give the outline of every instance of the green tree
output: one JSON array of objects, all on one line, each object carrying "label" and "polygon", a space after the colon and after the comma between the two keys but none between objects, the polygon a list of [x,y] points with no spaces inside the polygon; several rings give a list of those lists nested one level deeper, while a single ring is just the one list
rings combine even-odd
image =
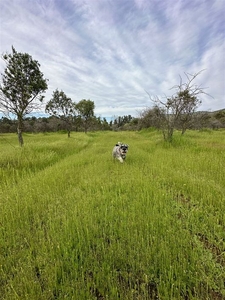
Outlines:
[{"label": "green tree", "polygon": [[16,51],[14,47],[12,47],[12,54],[3,54],[3,59],[6,63],[6,66],[4,74],[2,74],[2,82],[0,86],[0,108],[6,115],[12,114],[16,116],[18,123],[17,128],[18,138],[20,146],[24,144],[22,135],[23,127],[23,122],[25,115],[31,113],[34,109],[38,109],[40,104],[39,102],[43,102],[44,96],[41,94],[46,91],[48,87],[47,83],[47,79],[44,79],[43,74],[39,69],[40,65],[37,61],[32,59],[30,55],[26,53],[20,53]]},{"label": "green tree", "polygon": [[72,102],[71,98],[67,97],[65,93],[61,90],[59,92],[57,88],[53,93],[52,98],[46,105],[45,111],[51,115],[61,118],[66,124],[67,126],[68,137],[70,137],[70,133],[73,120],[75,113],[75,103]]},{"label": "green tree", "polygon": [[221,124],[220,127],[225,127],[225,109],[217,111],[214,113],[214,117],[217,121],[218,122]]},{"label": "green tree", "polygon": [[94,110],[95,106],[94,101],[82,99],[82,100],[77,103],[75,107],[78,112],[79,116],[82,120],[84,129],[84,132],[87,133],[87,130],[89,125],[91,121],[94,116]]},{"label": "green tree", "polygon": [[163,126],[164,123],[161,115],[162,113],[160,109],[158,107],[154,106],[153,108],[147,108],[140,113],[140,117],[138,120],[138,125],[139,129],[153,127],[160,130],[161,128],[162,130]]},{"label": "green tree", "polygon": [[102,128],[102,130],[110,130],[111,129],[110,126],[107,121],[106,118],[103,118],[103,120],[101,120]]}]

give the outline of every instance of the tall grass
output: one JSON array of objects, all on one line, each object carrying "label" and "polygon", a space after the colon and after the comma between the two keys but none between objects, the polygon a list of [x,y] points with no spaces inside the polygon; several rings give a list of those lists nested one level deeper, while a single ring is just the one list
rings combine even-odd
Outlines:
[{"label": "tall grass", "polygon": [[[15,136],[9,134],[0,136],[0,247],[0,299],[110,299],[162,299],[186,300],[225,299],[225,276],[224,272],[225,258],[225,183],[225,142],[224,131],[196,132],[188,132],[183,138],[176,134],[172,144],[164,144],[158,131],[142,131],[140,132],[117,132],[73,133],[68,140],[67,135],[53,133],[24,136],[25,145],[22,149],[16,146],[17,140]],[[111,153],[113,145],[120,140],[129,144],[130,148],[124,165],[112,160]]]}]

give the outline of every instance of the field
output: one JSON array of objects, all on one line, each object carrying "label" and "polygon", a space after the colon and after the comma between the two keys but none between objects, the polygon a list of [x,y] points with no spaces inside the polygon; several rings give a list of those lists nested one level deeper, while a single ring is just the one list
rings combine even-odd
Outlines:
[{"label": "field", "polygon": [[[65,133],[33,134],[24,134],[24,147],[20,148],[15,134],[0,134],[0,299],[9,300],[19,299],[40,300],[70,299],[83,300],[140,300],[144,299],[161,300],[221,300],[225,298],[225,131],[188,131],[183,137],[176,133],[172,144],[164,143],[159,132],[150,130],[138,132],[114,132],[72,133],[69,139]],[[130,148],[124,164],[113,160],[111,156],[112,146],[119,141],[129,144]]]}]

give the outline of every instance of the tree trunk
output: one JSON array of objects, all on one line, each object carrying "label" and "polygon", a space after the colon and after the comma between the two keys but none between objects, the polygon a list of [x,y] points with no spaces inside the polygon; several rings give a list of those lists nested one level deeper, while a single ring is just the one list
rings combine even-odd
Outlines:
[{"label": "tree trunk", "polygon": [[183,136],[186,131],[186,128],[184,127],[182,127],[182,133],[181,133]]},{"label": "tree trunk", "polygon": [[24,143],[23,141],[22,132],[23,122],[22,118],[18,117],[18,124],[17,129],[18,137],[19,145],[22,147]]},{"label": "tree trunk", "polygon": [[87,132],[87,126],[88,128],[87,120],[84,120],[84,129],[85,135]]},{"label": "tree trunk", "polygon": [[174,129],[173,127],[169,127],[167,131],[167,140],[168,142],[172,142],[173,137],[173,133]]}]

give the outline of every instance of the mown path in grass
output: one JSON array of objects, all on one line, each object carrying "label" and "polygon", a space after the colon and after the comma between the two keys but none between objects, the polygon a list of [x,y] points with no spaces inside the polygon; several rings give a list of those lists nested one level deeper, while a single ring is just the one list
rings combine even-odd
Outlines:
[{"label": "mown path in grass", "polygon": [[[224,228],[225,189],[224,152],[225,146],[224,133],[191,132],[181,138],[177,135],[173,144],[169,145],[163,142],[159,133],[155,131],[144,131],[140,132],[117,132],[73,133],[69,139],[63,134],[25,135],[25,147],[21,149],[17,147],[11,135],[4,137],[9,139],[11,146],[7,143],[1,144],[1,188],[0,192],[1,224],[0,238],[1,248],[0,299],[159,299],[224,299],[225,294],[224,253]],[[126,161],[123,165],[111,158],[112,146],[119,141],[124,142],[130,145]]]}]

